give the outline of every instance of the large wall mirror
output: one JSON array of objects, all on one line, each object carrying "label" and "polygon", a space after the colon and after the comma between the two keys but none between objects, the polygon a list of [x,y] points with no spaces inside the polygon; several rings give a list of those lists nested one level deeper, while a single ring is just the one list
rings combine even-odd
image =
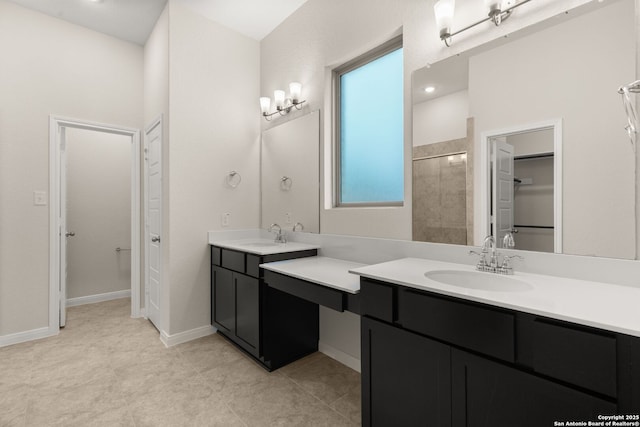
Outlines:
[{"label": "large wall mirror", "polygon": [[505,233],[513,233],[516,249],[632,259],[636,258],[635,155],[625,130],[626,118],[618,88],[637,79],[636,55],[635,0],[608,0],[591,3],[510,36],[415,71],[413,75],[413,240],[480,245],[485,235],[494,234],[501,245]]},{"label": "large wall mirror", "polygon": [[261,185],[262,209],[261,227],[266,228],[275,223],[285,230],[294,230],[304,232],[319,233],[319,112],[316,111],[281,124],[263,132],[262,137],[261,162]]}]

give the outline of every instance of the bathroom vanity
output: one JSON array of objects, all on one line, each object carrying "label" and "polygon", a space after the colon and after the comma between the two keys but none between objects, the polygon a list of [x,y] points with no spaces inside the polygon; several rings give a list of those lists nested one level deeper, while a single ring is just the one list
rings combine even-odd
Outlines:
[{"label": "bathroom vanity", "polygon": [[[496,291],[483,289],[467,278],[455,286],[429,279],[433,272],[460,272],[464,276],[491,277],[491,273],[474,272],[472,267],[419,259],[403,259],[352,270],[361,276],[362,389],[363,425],[512,426],[551,426],[556,421],[598,421],[601,415],[628,414],[634,423],[640,411],[640,323],[637,306],[640,289],[634,288],[612,290],[611,286],[589,282],[520,273],[514,283],[521,281],[530,287]],[[496,281],[511,279],[495,275]]]},{"label": "bathroom vanity", "polygon": [[224,336],[267,369],[273,370],[317,350],[318,340],[318,306],[275,289],[269,289],[263,280],[264,270],[259,267],[261,263],[314,256],[318,253],[315,246],[296,243],[276,244],[269,241],[253,239],[224,242],[218,242],[211,246],[211,323]]}]

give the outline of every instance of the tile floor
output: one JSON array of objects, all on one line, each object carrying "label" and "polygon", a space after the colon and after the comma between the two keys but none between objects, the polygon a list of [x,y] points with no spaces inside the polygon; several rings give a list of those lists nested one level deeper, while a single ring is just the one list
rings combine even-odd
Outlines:
[{"label": "tile floor", "polygon": [[130,318],[130,300],[123,299],[69,308],[67,327],[56,337],[0,348],[0,426],[332,426],[360,426],[360,374],[320,353],[315,353],[270,374],[216,334],[167,349],[159,340],[158,333],[147,320]]}]

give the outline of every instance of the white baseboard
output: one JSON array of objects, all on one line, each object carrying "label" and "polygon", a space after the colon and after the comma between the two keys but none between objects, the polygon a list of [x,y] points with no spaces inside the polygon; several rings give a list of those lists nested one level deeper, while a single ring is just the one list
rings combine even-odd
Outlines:
[{"label": "white baseboard", "polygon": [[329,345],[319,342],[318,345],[318,351],[328,356],[352,369],[360,373],[361,371],[361,360],[354,357],[348,354]]},{"label": "white baseboard", "polygon": [[58,328],[43,327],[27,331],[0,336],[0,347],[16,344],[57,335],[59,332]]},{"label": "white baseboard", "polygon": [[112,300],[131,297],[131,289],[119,291],[86,296],[67,299],[66,303],[68,307],[90,304]]},{"label": "white baseboard", "polygon": [[160,339],[166,347],[170,347],[206,336],[216,333],[217,329],[210,325],[206,325],[201,327],[186,331],[171,335],[167,334],[164,330],[160,334]]}]

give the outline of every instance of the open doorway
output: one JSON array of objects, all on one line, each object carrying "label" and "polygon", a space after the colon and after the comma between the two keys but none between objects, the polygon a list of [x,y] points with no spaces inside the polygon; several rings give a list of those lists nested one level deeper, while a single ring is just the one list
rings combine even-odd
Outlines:
[{"label": "open doorway", "polygon": [[140,156],[140,135],[139,130],[51,116],[50,124],[50,329],[66,326],[66,305],[75,305],[131,296],[131,317],[140,317]]},{"label": "open doorway", "polygon": [[493,235],[500,246],[508,233],[511,238],[511,247],[515,249],[562,253],[562,120],[549,121],[483,133],[481,140],[481,180],[484,184],[481,188],[481,212],[484,217],[481,223],[484,227],[484,235]]}]

